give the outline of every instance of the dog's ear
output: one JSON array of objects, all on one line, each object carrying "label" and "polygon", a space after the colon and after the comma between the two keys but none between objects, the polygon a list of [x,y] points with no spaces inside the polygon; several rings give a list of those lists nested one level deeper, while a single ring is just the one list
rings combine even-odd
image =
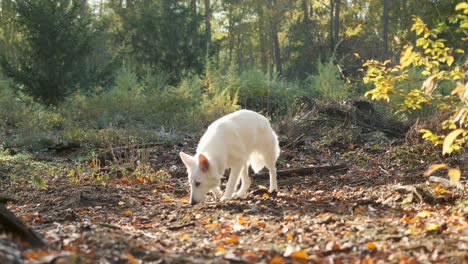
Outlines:
[{"label": "dog's ear", "polygon": [[194,165],[195,161],[194,157],[191,156],[181,151],[179,154],[181,159],[187,168],[191,168]]},{"label": "dog's ear", "polygon": [[199,154],[199,167],[202,172],[207,172],[209,168],[209,162],[207,158],[203,154]]}]

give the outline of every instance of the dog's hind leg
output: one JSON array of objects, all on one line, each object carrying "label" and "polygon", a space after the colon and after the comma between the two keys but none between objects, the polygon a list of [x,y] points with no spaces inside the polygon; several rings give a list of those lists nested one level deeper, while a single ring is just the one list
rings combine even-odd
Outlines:
[{"label": "dog's hind leg", "polygon": [[234,194],[234,197],[239,197],[243,198],[245,195],[251,184],[251,180],[248,174],[249,163],[247,161],[241,171],[240,176],[242,181],[240,189]]},{"label": "dog's hind leg", "polygon": [[266,168],[269,170],[270,181],[270,185],[269,192],[277,191],[278,189],[277,182],[277,178],[276,167],[274,166],[270,166]]},{"label": "dog's hind leg", "polygon": [[231,199],[233,195],[235,188],[238,182],[238,179],[243,168],[241,167],[243,166],[233,166],[231,169],[230,175],[228,181],[226,185],[226,188],[223,196],[221,199],[222,201]]}]

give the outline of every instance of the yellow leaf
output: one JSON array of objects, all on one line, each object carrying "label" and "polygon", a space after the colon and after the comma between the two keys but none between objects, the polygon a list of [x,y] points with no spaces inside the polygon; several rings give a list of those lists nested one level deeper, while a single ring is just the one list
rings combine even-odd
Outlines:
[{"label": "yellow leaf", "polygon": [[219,222],[218,221],[214,221],[214,222],[210,224],[206,224],[205,227],[206,228],[214,228],[218,226],[219,224]]},{"label": "yellow leaf", "polygon": [[189,236],[188,234],[184,234],[182,237],[183,242],[184,241],[188,241],[190,237]]},{"label": "yellow leaf", "polygon": [[462,49],[455,49],[455,51],[453,52],[457,53],[461,53],[462,54],[466,52]]},{"label": "yellow leaf", "polygon": [[370,242],[366,244],[365,247],[369,250],[376,250],[377,248],[376,244],[372,242]]},{"label": "yellow leaf", "polygon": [[456,12],[457,11],[464,9],[468,9],[468,2],[462,2],[458,4],[457,4],[455,8]]},{"label": "yellow leaf", "polygon": [[452,56],[447,56],[447,65],[450,66],[451,66],[454,61],[454,57]]},{"label": "yellow leaf", "polygon": [[436,224],[432,224],[430,225],[425,229],[428,231],[437,231],[439,228],[440,227]]},{"label": "yellow leaf", "polygon": [[132,215],[132,211],[130,210],[125,210],[127,211],[123,211],[122,214],[122,215],[127,216],[128,216]]},{"label": "yellow leaf", "polygon": [[416,215],[420,218],[426,218],[434,214],[433,212],[427,211],[423,211],[419,213]]},{"label": "yellow leaf", "polygon": [[459,168],[450,168],[448,172],[448,175],[450,179],[450,184],[451,186],[455,186],[460,180],[461,176],[461,172]]},{"label": "yellow leaf", "polygon": [[453,142],[456,138],[459,135],[465,131],[464,129],[457,129],[448,134],[444,140],[443,147],[443,155],[447,153],[451,153],[452,152],[451,147],[453,143]]},{"label": "yellow leaf", "polygon": [[443,163],[439,164],[434,164],[430,165],[428,169],[424,172],[424,176],[428,176],[432,174],[435,171],[443,168],[447,168],[447,165]]},{"label": "yellow leaf", "polygon": [[238,237],[236,236],[233,236],[226,238],[225,241],[227,244],[232,244],[238,242]]},{"label": "yellow leaf", "polygon": [[267,193],[263,193],[262,197],[264,198],[268,198],[269,196],[269,194]]},{"label": "yellow leaf", "polygon": [[306,260],[309,258],[308,254],[304,251],[301,250],[299,251],[294,252],[289,256],[293,258],[298,258]]},{"label": "yellow leaf", "polygon": [[286,233],[286,238],[287,236],[288,241],[292,241],[293,239],[293,238],[292,234],[288,233]]}]

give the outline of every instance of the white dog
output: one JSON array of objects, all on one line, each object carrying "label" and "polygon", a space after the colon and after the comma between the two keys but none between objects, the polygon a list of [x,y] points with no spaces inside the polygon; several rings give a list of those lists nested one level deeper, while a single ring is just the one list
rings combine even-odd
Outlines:
[{"label": "white dog", "polygon": [[[207,193],[211,190],[217,198],[222,196],[221,200],[226,200],[236,197],[244,197],[251,183],[248,173],[249,164],[256,173],[265,167],[269,170],[270,180],[270,192],[277,190],[276,169],[275,165],[280,152],[277,136],[271,127],[269,122],[264,116],[249,110],[239,110],[217,120],[210,125],[198,144],[197,152],[193,157],[180,151],[180,156],[187,169],[189,182],[191,187],[190,202],[193,205],[204,201]],[[221,178],[227,168],[231,168],[230,176],[227,183],[224,195],[220,189]],[[234,191],[240,179],[242,180],[240,190]]]}]

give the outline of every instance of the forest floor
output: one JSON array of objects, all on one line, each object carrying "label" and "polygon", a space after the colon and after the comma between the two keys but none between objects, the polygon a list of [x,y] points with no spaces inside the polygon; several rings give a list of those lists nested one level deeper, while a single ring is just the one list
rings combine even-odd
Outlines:
[{"label": "forest floor", "polygon": [[[468,259],[468,202],[465,188],[445,187],[440,183],[429,182],[423,175],[429,164],[442,160],[429,145],[410,145],[390,140],[358,144],[323,143],[323,138],[302,137],[283,147],[277,169],[302,168],[320,165],[345,164],[346,170],[325,169],[303,175],[289,174],[278,176],[279,193],[269,194],[261,188],[269,184],[266,177],[253,177],[252,193],[246,198],[223,202],[217,201],[210,195],[205,203],[193,206],[188,203],[188,185],[184,168],[177,153],[182,150],[193,153],[197,143],[196,137],[192,137],[176,144],[161,144],[147,148],[145,156],[153,166],[136,174],[118,170],[116,164],[105,165],[103,169],[84,159],[79,160],[79,151],[33,153],[26,162],[42,164],[28,173],[41,173],[45,183],[42,188],[25,179],[3,182],[0,187],[0,193],[14,197],[18,201],[8,204],[7,208],[40,234],[48,244],[48,248],[33,249],[6,234],[0,235],[0,263],[127,263],[379,263],[465,263]],[[3,170],[15,165],[3,160]],[[437,175],[445,179],[444,171]]]}]

